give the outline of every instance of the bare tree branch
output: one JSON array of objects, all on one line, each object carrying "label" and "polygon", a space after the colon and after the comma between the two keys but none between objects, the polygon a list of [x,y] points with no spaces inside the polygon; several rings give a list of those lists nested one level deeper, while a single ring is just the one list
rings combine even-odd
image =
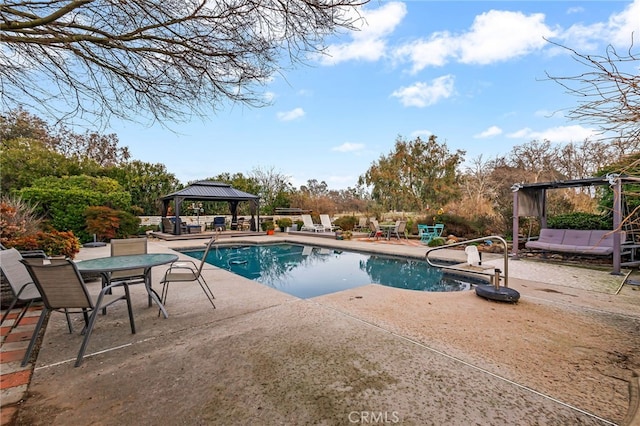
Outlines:
[{"label": "bare tree branch", "polygon": [[237,102],[262,107],[268,103],[262,95],[264,84],[283,66],[292,66],[307,59],[309,54],[323,52],[325,38],[342,30],[356,30],[355,24],[360,18],[357,8],[370,0],[79,0],[75,1],[48,0],[44,1],[8,1],[0,4],[0,29],[3,33],[0,51],[0,84],[3,108],[9,109],[24,106],[60,120],[78,116],[105,124],[113,116],[128,120],[142,113],[160,122],[188,120],[192,114],[203,116],[218,109],[226,102]]},{"label": "bare tree branch", "polygon": [[631,45],[626,53],[619,53],[613,46],[609,45],[604,55],[588,55],[579,53],[575,50],[550,41],[549,42],[570,52],[575,60],[587,70],[579,75],[560,77],[547,74],[547,77],[564,87],[567,93],[577,97],[579,102],[576,107],[569,110],[568,118],[594,126],[599,130],[600,140],[610,141],[615,140],[624,145],[637,147],[640,141],[640,77],[638,73],[640,61],[640,53],[634,44],[632,35]]}]

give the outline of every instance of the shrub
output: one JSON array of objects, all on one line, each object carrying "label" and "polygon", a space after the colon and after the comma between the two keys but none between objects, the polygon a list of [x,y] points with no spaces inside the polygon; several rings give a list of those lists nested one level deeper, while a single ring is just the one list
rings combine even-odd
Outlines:
[{"label": "shrub", "polygon": [[141,222],[139,218],[127,212],[119,210],[115,210],[104,206],[93,206],[88,208],[83,212],[86,219],[86,232],[90,234],[95,234],[99,240],[106,241],[115,238],[125,238],[133,235],[137,235]]},{"label": "shrub", "polygon": [[36,180],[32,187],[24,188],[19,191],[23,199],[36,203],[38,213],[43,215],[56,230],[63,231],[71,230],[83,241],[92,241],[92,233],[87,232],[85,219],[83,214],[87,207],[94,206],[107,206],[117,209],[129,210],[131,203],[131,197],[129,193],[123,190],[116,181],[108,178],[97,178],[86,176],[73,176],[64,178],[47,177]]},{"label": "shrub", "polygon": [[282,231],[284,231],[287,227],[291,227],[292,223],[293,225],[292,219],[284,217],[286,218],[281,218],[276,221],[276,222]]},{"label": "shrub", "polygon": [[263,231],[273,230],[275,229],[274,222],[269,220],[268,220],[261,223],[261,227]]},{"label": "shrub", "polygon": [[431,247],[435,247],[442,246],[446,244],[446,242],[445,238],[441,237],[436,237],[429,241],[428,246]]},{"label": "shrub", "polygon": [[343,230],[347,231],[352,231],[357,223],[358,223],[358,219],[354,216],[343,216],[338,218],[332,223],[337,226],[338,226]]},{"label": "shrub", "polygon": [[302,227],[304,224],[305,223],[301,220],[296,220],[295,222],[297,226],[297,229],[298,231],[302,229]]},{"label": "shrub", "polygon": [[548,218],[547,223],[548,228],[561,229],[570,229],[593,230],[612,229],[613,227],[612,219],[601,215],[581,212],[575,212],[554,216]]},{"label": "shrub", "polygon": [[53,230],[49,232],[40,231],[34,234],[23,236],[6,242],[6,246],[9,248],[13,247],[19,250],[43,250],[48,256],[62,256],[74,258],[80,249],[80,242],[76,236],[71,231],[61,232]]},{"label": "shrub", "polygon": [[0,241],[3,245],[8,240],[35,233],[40,230],[40,226],[42,221],[35,212],[35,208],[24,201],[20,197],[4,196],[0,199]]},{"label": "shrub", "polygon": [[156,232],[160,230],[158,225],[142,225],[138,227],[137,235],[138,234],[139,235],[146,234],[147,231],[151,231]]}]

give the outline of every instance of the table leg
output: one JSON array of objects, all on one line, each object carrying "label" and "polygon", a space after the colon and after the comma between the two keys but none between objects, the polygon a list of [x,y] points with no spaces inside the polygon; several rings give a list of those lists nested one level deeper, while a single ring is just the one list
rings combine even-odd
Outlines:
[{"label": "table leg", "polygon": [[[103,289],[109,285],[110,285],[110,273],[106,272],[108,273],[100,273],[101,276],[102,286]],[[102,314],[105,315],[107,314],[107,310],[106,307],[102,309]],[[112,294],[111,290],[109,290],[107,294]]]},{"label": "table leg", "polygon": [[161,302],[160,298],[156,291],[152,288],[151,283],[151,279],[150,268],[149,272],[145,274],[145,287],[148,293],[150,299],[156,302],[165,319],[168,319],[168,314],[165,308]]}]

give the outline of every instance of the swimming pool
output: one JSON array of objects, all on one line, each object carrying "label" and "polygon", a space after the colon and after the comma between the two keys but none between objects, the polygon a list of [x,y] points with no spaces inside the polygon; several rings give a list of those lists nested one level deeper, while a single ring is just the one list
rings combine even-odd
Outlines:
[{"label": "swimming pool", "polygon": [[[211,264],[301,298],[308,298],[375,283],[398,288],[421,291],[452,291],[469,290],[470,284],[453,276],[443,274],[442,269],[430,267],[425,261],[310,246],[284,243],[280,244],[217,246],[211,248],[206,261]],[[201,260],[204,250],[184,251],[183,253]]]}]

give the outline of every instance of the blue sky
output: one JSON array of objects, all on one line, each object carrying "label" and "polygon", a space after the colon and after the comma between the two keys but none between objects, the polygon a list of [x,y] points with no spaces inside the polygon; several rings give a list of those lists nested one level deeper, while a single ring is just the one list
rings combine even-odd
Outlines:
[{"label": "blue sky", "polygon": [[326,181],[331,190],[355,186],[358,178],[382,155],[390,153],[398,136],[408,139],[433,134],[452,151],[464,149],[467,162],[482,155],[484,160],[508,153],[513,146],[545,138],[554,143],[579,142],[595,134],[593,129],[566,119],[562,110],[576,106],[577,99],[565,93],[563,87],[546,79],[545,72],[555,76],[571,76],[584,71],[565,51],[545,42],[544,37],[584,53],[603,54],[609,44],[624,50],[629,49],[632,31],[636,31],[636,45],[640,40],[640,0],[630,1],[373,1],[360,11],[364,18],[361,31],[329,38],[329,55],[310,59],[306,65],[273,77],[263,95],[273,103],[267,108],[254,108],[231,104],[205,121],[148,127],[132,122],[113,122],[108,132],[118,134],[121,145],[129,147],[133,158],[152,163],[163,163],[183,184],[226,172],[247,174],[257,167],[285,174],[296,188],[310,180]]}]

